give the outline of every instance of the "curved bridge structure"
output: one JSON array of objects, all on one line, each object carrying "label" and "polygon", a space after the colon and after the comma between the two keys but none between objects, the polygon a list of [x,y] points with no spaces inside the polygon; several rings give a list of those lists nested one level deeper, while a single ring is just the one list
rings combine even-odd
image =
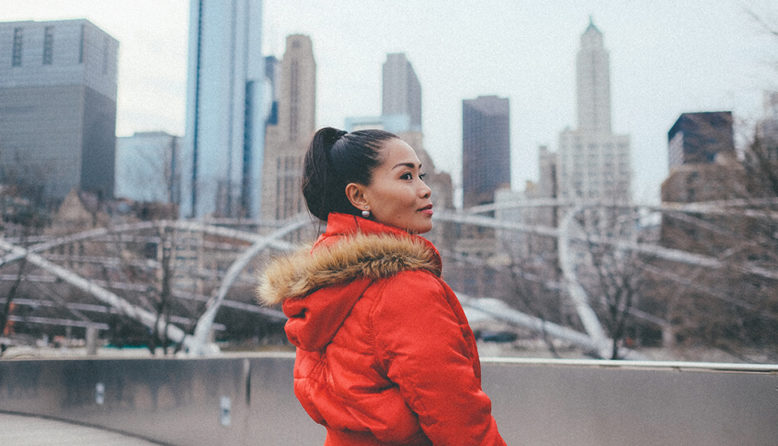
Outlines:
[{"label": "curved bridge structure", "polygon": [[[224,307],[280,320],[285,317],[279,310],[258,307],[253,301],[253,281],[258,269],[274,250],[289,250],[295,245],[288,240],[301,240],[300,232],[307,229],[307,218],[302,215],[278,227],[256,231],[230,227],[261,226],[247,221],[204,222],[173,220],[133,223],[46,239],[26,247],[0,237],[0,270],[6,281],[20,280],[31,282],[52,280],[66,284],[102,304],[102,311],[94,302],[71,302],[48,287],[43,294],[55,294],[50,301],[19,299],[16,304],[36,307],[57,306],[64,308],[68,317],[12,316],[11,320],[18,323],[42,323],[107,329],[106,323],[89,316],[92,311],[113,312],[131,318],[160,333],[192,354],[205,355],[219,350],[209,341],[210,333],[220,326],[216,317]],[[687,205],[644,206],[585,203],[576,204],[540,200],[532,202],[501,203],[473,208],[466,213],[437,213],[437,221],[556,238],[562,279],[556,286],[565,290],[585,331],[581,332],[520,312],[489,296],[460,296],[465,307],[499,320],[564,340],[602,357],[607,357],[611,342],[591,305],[589,297],[577,278],[575,244],[585,243],[611,246],[618,250],[639,252],[672,262],[718,270],[730,266],[716,258],[639,242],[628,238],[583,233],[579,217],[592,209],[612,208],[667,213],[675,215],[735,214],[776,221],[778,213],[770,209],[778,204],[778,200],[766,201],[767,210],[753,207],[753,202],[698,203]],[[477,214],[519,207],[550,207],[564,211],[557,228],[481,216]],[[174,300],[196,302],[196,309],[184,314],[165,314],[149,295],[172,308]],[[753,264],[740,264],[743,272],[768,280],[778,280],[778,271]],[[85,251],[84,246],[102,244],[113,254],[99,256],[106,248],[93,249],[94,253],[72,253],[74,245]],[[231,290],[237,284],[252,291],[237,299],[230,299]],[[132,276],[150,277],[163,285],[156,289],[138,280]],[[22,263],[36,267],[38,275],[13,267]],[[154,255],[142,257],[137,254],[144,246],[156,249]],[[646,313],[643,317],[660,325],[667,323]],[[626,351],[625,358],[641,359],[637,353]],[[672,280],[682,280],[663,270]],[[62,255],[66,248],[71,254]]]}]

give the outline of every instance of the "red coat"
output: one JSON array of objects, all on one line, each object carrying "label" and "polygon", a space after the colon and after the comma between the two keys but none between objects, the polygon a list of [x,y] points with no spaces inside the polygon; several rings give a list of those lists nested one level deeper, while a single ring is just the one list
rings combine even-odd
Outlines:
[{"label": "red coat", "polygon": [[331,214],[325,232],[310,251],[303,251],[277,261],[268,268],[259,290],[260,298],[267,303],[283,302],[283,310],[289,318],[285,328],[288,338],[297,348],[294,376],[295,394],[308,414],[327,429],[326,445],[504,445],[491,412],[491,400],[481,389],[481,371],[474,336],[455,294],[440,277],[441,265],[439,254],[428,240],[363,218],[342,214]]}]

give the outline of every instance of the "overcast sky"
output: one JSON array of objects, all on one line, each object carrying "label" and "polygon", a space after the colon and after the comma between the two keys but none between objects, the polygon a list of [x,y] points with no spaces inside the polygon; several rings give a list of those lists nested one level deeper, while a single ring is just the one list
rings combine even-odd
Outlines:
[{"label": "overcast sky", "polygon": [[[343,127],[344,117],[381,114],[381,66],[389,52],[404,52],[414,67],[422,86],[424,143],[439,169],[451,172],[459,183],[461,156],[461,100],[492,94],[510,98],[513,189],[522,190],[526,180],[537,180],[537,145],[544,144],[556,151],[559,132],[566,127],[575,128],[575,55],[590,16],[604,35],[605,46],[610,52],[613,131],[632,136],[633,196],[639,201],[658,201],[659,186],[668,173],[666,133],[681,112],[732,110],[739,121],[752,122],[762,113],[762,91],[778,88],[778,38],[769,35],[744,11],[749,8],[774,26],[778,25],[778,6],[771,0],[602,0],[598,1],[440,0],[265,0],[264,5],[264,46],[266,54],[283,55],[285,36],[294,32],[311,36],[317,65],[317,125]],[[122,136],[138,131],[163,130],[180,135],[184,133],[188,19],[189,0],[0,0],[0,21],[87,18],[120,41],[117,135]]]}]

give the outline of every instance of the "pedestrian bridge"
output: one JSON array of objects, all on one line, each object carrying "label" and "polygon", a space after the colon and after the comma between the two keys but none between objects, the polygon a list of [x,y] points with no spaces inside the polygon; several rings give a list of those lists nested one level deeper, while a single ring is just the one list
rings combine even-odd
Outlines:
[{"label": "pedestrian bridge", "polygon": [[[482,358],[484,388],[493,400],[493,413],[508,445],[721,445],[758,446],[773,445],[778,437],[778,364],[766,365],[588,360],[541,360],[506,358]],[[310,421],[292,393],[293,353],[266,353],[253,355],[151,359],[108,359],[0,360],[0,412],[28,415],[75,423],[162,444],[186,445],[321,445],[324,439],[324,429]],[[37,431],[39,424],[27,419],[23,426],[30,429],[29,437],[58,435],[51,431]],[[58,444],[55,436],[42,442],[27,442],[21,444]]]}]

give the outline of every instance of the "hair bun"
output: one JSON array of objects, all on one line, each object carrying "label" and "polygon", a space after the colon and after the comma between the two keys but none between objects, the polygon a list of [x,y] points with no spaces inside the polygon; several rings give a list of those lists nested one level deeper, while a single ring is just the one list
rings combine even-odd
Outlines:
[{"label": "hair bun", "polygon": [[322,129],[322,135],[324,138],[325,145],[329,148],[333,145],[344,135],[349,132],[331,127],[326,127],[328,128]]}]

